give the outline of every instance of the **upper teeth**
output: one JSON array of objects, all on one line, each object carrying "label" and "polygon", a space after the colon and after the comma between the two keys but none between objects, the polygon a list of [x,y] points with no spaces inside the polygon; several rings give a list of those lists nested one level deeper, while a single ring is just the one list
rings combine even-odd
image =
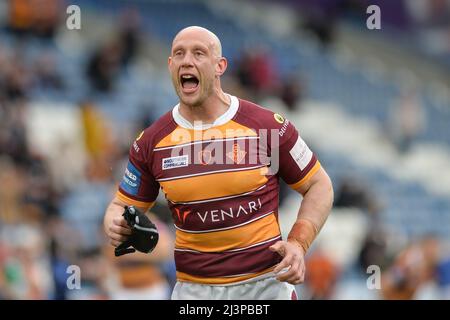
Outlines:
[{"label": "upper teeth", "polygon": [[183,75],[182,78],[187,79],[194,78],[194,76],[190,75]]}]

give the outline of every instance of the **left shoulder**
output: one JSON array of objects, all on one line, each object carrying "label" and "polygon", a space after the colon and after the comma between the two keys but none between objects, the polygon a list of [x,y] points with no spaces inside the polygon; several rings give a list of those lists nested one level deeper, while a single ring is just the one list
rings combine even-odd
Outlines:
[{"label": "left shoulder", "polygon": [[239,99],[239,108],[236,117],[235,121],[239,122],[242,124],[255,129],[275,129],[280,131],[280,135],[282,136],[284,131],[288,129],[288,127],[293,125],[283,115],[274,112],[268,109],[256,104],[249,101],[243,99]]}]

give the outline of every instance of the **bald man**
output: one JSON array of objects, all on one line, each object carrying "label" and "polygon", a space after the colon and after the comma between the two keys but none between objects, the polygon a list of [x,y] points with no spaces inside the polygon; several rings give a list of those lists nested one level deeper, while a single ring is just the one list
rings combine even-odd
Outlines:
[{"label": "bald man", "polygon": [[[114,198],[105,213],[104,227],[112,245],[116,247],[128,238],[130,231],[121,215],[125,205],[133,205],[145,212],[152,207],[161,188],[167,200],[176,230],[175,257],[177,280],[171,299],[297,299],[295,286],[303,282],[305,274],[304,256],[326,220],[332,206],[333,192],[331,181],[315,155],[299,135],[295,127],[281,115],[224,92],[220,80],[227,68],[227,60],[222,55],[221,43],[217,36],[205,28],[194,26],[181,30],[173,40],[168,66],[179,103],[137,137],[130,148],[129,160],[124,177]],[[303,196],[297,219],[286,240],[282,240],[278,219],[278,198],[280,177]]]}]

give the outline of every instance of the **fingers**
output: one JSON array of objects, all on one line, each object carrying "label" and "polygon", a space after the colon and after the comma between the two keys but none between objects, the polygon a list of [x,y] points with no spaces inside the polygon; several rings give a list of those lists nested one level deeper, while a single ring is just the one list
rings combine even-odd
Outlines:
[{"label": "fingers", "polygon": [[281,256],[284,256],[285,254],[285,249],[283,241],[277,241],[274,245],[270,246],[269,249],[274,252],[278,252]]},{"label": "fingers", "polygon": [[132,231],[131,229],[123,227],[124,226],[115,225],[113,225],[109,227],[109,231],[112,233],[123,235],[128,236],[126,235],[131,235]]},{"label": "fingers", "polygon": [[288,269],[288,270],[277,276],[277,280],[294,284],[298,284],[304,282],[305,269],[304,262],[302,254],[298,252],[298,248],[291,246],[287,243],[283,241],[279,241],[273,245],[269,248],[271,251],[279,253],[283,258],[281,262],[275,267],[274,272],[277,274],[284,269]]},{"label": "fingers", "polygon": [[108,229],[108,230],[107,234],[110,240],[110,244],[115,247],[119,246],[122,243],[127,240],[129,235],[131,235],[132,231],[128,225],[123,217],[117,217],[113,219],[113,222]]},{"label": "fingers", "polygon": [[278,241],[276,243],[269,247],[270,250],[276,252],[274,251],[279,251],[277,250],[281,247],[281,243],[282,242]]},{"label": "fingers", "polygon": [[113,220],[113,225],[120,226],[125,228],[130,229],[130,228],[127,223],[125,219],[121,216],[119,217],[115,217]]},{"label": "fingers", "polygon": [[119,242],[123,242],[127,240],[128,238],[128,236],[123,235],[112,232],[110,232],[109,235],[108,235],[111,241],[114,240]]},{"label": "fingers", "polygon": [[304,265],[303,262],[300,266],[300,274],[298,278],[296,278],[292,281],[287,281],[290,283],[294,285],[300,284],[304,282],[305,278],[305,272],[306,270]]},{"label": "fingers", "polygon": [[115,247],[116,247],[128,239],[129,235],[131,234],[131,230],[123,228],[124,227],[118,226],[114,226],[114,225],[109,228],[108,236],[110,239],[110,243]]},{"label": "fingers", "polygon": [[115,247],[118,247],[122,242],[115,240],[110,240],[110,244]]},{"label": "fingers", "polygon": [[281,271],[285,268],[287,268],[291,266],[292,262],[292,256],[293,255],[289,254],[285,256],[279,264],[275,267],[274,272],[277,273]]},{"label": "fingers", "polygon": [[299,284],[304,282],[305,274],[305,268],[303,260],[298,260],[292,264],[290,269],[289,270],[278,277],[276,278],[280,281],[288,282],[289,283],[295,285]]},{"label": "fingers", "polygon": [[297,261],[292,258],[291,259],[290,263],[289,261],[290,266],[289,270],[283,273],[277,277],[278,280],[284,282],[284,281],[288,282],[296,280],[298,277],[299,279],[299,263],[298,259]]}]

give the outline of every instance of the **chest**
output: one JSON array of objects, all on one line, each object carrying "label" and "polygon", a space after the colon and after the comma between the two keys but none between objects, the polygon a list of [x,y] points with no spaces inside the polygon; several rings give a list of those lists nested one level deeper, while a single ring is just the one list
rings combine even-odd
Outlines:
[{"label": "chest", "polygon": [[257,136],[228,139],[221,139],[206,141],[195,141],[175,146],[156,148],[153,153],[152,170],[157,181],[168,199],[173,202],[186,202],[231,196],[253,190],[267,181],[266,177],[268,161],[266,149]]}]

